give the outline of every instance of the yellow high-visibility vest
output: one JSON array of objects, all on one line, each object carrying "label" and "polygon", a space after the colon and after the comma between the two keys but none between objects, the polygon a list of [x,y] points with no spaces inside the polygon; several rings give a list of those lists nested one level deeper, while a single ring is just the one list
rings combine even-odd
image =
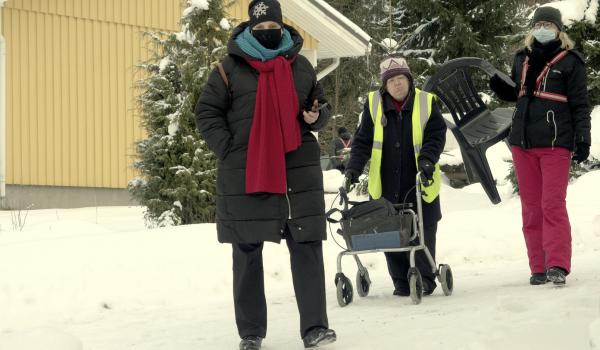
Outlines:
[{"label": "yellow high-visibility vest", "polygon": [[[369,93],[369,108],[374,127],[373,145],[372,149],[368,183],[368,192],[373,199],[377,199],[381,197],[382,193],[381,168],[382,154],[382,150],[384,138],[384,129],[381,121],[383,114],[382,97],[379,91],[374,91]],[[422,145],[423,139],[423,133],[432,111],[432,103],[435,96],[430,93],[415,89],[415,93],[412,116],[412,133],[415,159],[418,169],[418,159]],[[439,194],[441,183],[441,173],[439,164],[435,164],[435,169],[433,177],[433,183],[429,186],[422,185],[421,187],[423,200],[428,203],[432,203]]]}]

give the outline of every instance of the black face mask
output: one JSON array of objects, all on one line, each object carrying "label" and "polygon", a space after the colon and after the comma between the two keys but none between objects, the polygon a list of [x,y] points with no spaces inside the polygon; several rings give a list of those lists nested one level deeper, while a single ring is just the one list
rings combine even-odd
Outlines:
[{"label": "black face mask", "polygon": [[268,49],[274,50],[278,47],[281,42],[282,38],[282,33],[281,29],[264,29],[262,30],[252,30],[253,35],[261,45]]}]

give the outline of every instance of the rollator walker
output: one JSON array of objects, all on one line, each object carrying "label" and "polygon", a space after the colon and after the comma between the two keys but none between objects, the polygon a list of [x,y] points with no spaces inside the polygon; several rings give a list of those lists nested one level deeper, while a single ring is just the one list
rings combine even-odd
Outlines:
[{"label": "rollator walker", "polygon": [[[356,279],[357,290],[360,297],[365,297],[369,294],[371,282],[368,271],[360,261],[359,254],[365,254],[387,252],[405,252],[409,254],[410,266],[408,273],[410,296],[414,304],[420,304],[422,300],[423,288],[421,273],[415,265],[415,253],[420,250],[424,251],[430,266],[440,283],[444,294],[450,296],[453,290],[453,278],[450,266],[445,264],[437,265],[425,243],[425,235],[423,227],[421,179],[420,171],[416,176],[416,212],[411,208],[413,203],[391,204],[396,211],[395,215],[360,218],[348,217],[351,210],[350,206],[368,202],[350,202],[344,185],[339,189],[340,203],[344,205],[342,210],[332,209],[327,214],[327,220],[331,223],[340,223],[341,228],[336,231],[343,236],[346,241],[347,248],[337,255],[337,272],[335,276],[338,303],[342,308],[353,302],[353,287],[351,282],[344,274],[342,270],[342,258],[349,255],[353,256],[358,268]],[[330,217],[336,212],[341,212],[342,220],[337,220]],[[353,226],[359,226],[359,232],[353,231]],[[384,221],[389,221],[388,225],[379,225]],[[366,219],[367,225],[363,224]]]}]

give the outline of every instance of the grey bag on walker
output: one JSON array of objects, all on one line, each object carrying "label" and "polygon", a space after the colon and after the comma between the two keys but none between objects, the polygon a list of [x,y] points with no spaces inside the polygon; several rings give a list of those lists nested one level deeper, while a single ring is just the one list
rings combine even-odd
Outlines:
[{"label": "grey bag on walker", "polygon": [[[343,237],[349,250],[362,250],[403,247],[408,245],[412,234],[412,217],[403,213],[399,213],[393,204],[384,198],[361,202],[349,202],[353,206],[346,210],[339,211],[343,217],[339,221],[341,227],[338,231]],[[328,219],[331,223],[337,220]]]}]

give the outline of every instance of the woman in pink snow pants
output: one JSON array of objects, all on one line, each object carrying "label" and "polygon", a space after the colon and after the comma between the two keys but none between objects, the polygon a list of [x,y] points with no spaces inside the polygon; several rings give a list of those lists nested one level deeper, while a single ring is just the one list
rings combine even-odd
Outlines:
[{"label": "woman in pink snow pants", "polygon": [[549,281],[562,286],[571,270],[571,230],[566,205],[566,196],[571,160],[581,163],[588,158],[591,141],[590,130],[590,104],[588,98],[584,57],[573,49],[574,44],[564,31],[560,10],[550,7],[540,7],[534,13],[531,30],[525,40],[525,47],[516,53],[511,74],[512,79],[517,85],[513,87],[496,75],[490,79],[490,88],[503,100],[516,102],[515,113],[509,138],[519,187],[522,209],[523,228],[531,272],[530,285],[540,285]]}]

